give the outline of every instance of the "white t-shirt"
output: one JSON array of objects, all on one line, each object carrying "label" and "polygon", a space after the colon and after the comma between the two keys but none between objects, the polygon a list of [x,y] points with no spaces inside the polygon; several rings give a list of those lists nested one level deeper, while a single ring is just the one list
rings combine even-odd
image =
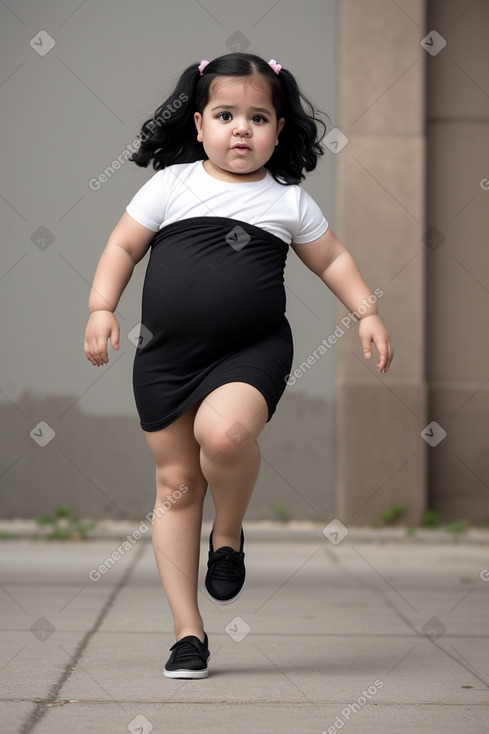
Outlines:
[{"label": "white t-shirt", "polygon": [[155,232],[173,222],[193,217],[206,216],[232,218],[252,224],[280,238],[288,244],[292,242],[300,244],[310,242],[320,237],[328,228],[328,223],[318,205],[300,185],[283,185],[276,182],[268,170],[262,181],[237,183],[225,182],[212,177],[205,169],[201,160],[193,163],[175,164],[155,173],[133,197],[126,209],[130,216],[142,225]]}]

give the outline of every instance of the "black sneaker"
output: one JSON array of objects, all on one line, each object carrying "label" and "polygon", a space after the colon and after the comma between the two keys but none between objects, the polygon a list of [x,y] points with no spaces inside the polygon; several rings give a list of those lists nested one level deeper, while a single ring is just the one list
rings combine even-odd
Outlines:
[{"label": "black sneaker", "polygon": [[209,552],[208,569],[205,580],[205,586],[208,594],[212,601],[221,604],[227,604],[235,601],[243,591],[246,581],[246,571],[244,563],[245,552],[243,552],[244,538],[243,530],[241,530],[241,541],[240,550],[236,551],[230,547],[226,546],[214,551],[212,543],[213,530],[209,539]]},{"label": "black sneaker", "polygon": [[171,678],[194,679],[206,678],[208,674],[207,662],[210,656],[207,634],[204,633],[204,643],[198,637],[191,635],[184,637],[175,643],[170,649],[172,653],[164,668],[164,676]]}]

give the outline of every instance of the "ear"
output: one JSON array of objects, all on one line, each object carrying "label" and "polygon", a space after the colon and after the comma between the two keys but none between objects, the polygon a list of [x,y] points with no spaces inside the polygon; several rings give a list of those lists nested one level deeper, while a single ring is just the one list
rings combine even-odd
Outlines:
[{"label": "ear", "polygon": [[202,143],[202,117],[201,113],[195,111],[194,116],[194,121],[196,126],[197,132],[197,140]]},{"label": "ear", "polygon": [[276,135],[278,140],[278,136],[283,127],[285,123],[285,118],[281,117],[277,124],[277,130]]}]

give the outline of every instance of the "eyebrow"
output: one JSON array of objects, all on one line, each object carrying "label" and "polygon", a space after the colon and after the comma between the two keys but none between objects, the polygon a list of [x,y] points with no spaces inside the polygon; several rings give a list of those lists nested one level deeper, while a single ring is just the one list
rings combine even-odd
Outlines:
[{"label": "eyebrow", "polygon": [[[217,109],[229,109],[233,110],[237,108],[237,106],[235,105],[227,105],[223,104],[217,106],[211,109],[213,110],[210,111],[214,111]],[[271,113],[268,109],[260,107],[251,107],[250,109],[254,111],[265,113],[270,115]]]}]

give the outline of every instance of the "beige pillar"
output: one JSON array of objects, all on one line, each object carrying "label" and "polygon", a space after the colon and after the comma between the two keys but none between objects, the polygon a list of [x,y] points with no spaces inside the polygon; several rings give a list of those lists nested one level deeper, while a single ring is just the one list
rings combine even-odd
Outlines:
[{"label": "beige pillar", "polygon": [[430,453],[429,502],[444,520],[466,519],[472,522],[487,522],[489,518],[489,454],[488,450],[489,404],[489,342],[488,338],[489,292],[489,87],[487,71],[489,67],[489,3],[481,2],[468,4],[431,0],[429,4],[428,25],[438,31],[446,42],[446,47],[435,57],[427,59],[427,161],[429,174],[427,180],[427,224],[439,231],[438,241],[427,252],[427,275],[429,286],[427,293],[427,370],[430,416],[443,427],[447,437]]},{"label": "beige pillar", "polygon": [[[379,311],[392,336],[397,354],[390,372],[386,376],[376,373],[374,358],[368,362],[363,357],[356,326],[350,329],[338,340],[337,385],[337,507],[339,520],[351,525],[368,523],[393,504],[406,506],[405,521],[418,522],[426,506],[426,462],[428,445],[420,435],[427,422],[424,374],[425,309],[424,180],[424,76],[427,52],[419,45],[425,29],[423,0],[411,0],[402,10],[398,4],[377,0],[341,0],[339,4],[339,115],[335,123],[348,138],[348,144],[333,157],[337,167],[337,234],[355,257],[372,291],[380,288]],[[345,308],[338,309],[338,324],[345,313]]]}]

